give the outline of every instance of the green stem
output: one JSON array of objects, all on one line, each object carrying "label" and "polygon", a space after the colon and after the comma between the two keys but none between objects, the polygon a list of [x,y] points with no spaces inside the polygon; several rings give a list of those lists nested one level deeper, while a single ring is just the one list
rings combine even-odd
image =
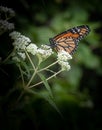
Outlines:
[{"label": "green stem", "polygon": [[36,69],[35,66],[30,57],[26,50],[25,51],[25,52],[32,66],[34,70]]},{"label": "green stem", "polygon": [[36,67],[35,71],[32,76],[28,83],[27,82],[26,88],[28,88],[28,87],[31,83],[34,78],[35,74],[36,75],[38,67]]},{"label": "green stem", "polygon": [[17,104],[23,96],[25,92],[24,90],[23,90],[17,100],[16,103]]},{"label": "green stem", "polygon": [[[61,70],[59,71],[53,75],[46,79],[47,81],[54,77],[63,71]],[[29,88],[33,88],[35,86],[39,85],[43,83],[43,81],[39,82],[33,85],[29,86]]]},{"label": "green stem", "polygon": [[52,71],[54,70],[46,69],[46,71],[48,71],[54,74],[57,72]]},{"label": "green stem", "polygon": [[22,66],[18,65],[21,75],[21,76],[23,87],[25,86],[24,78],[21,67]]},{"label": "green stem", "polygon": [[54,62],[48,66],[44,68],[39,70],[38,72],[39,72],[43,71],[56,64],[57,63],[59,62],[57,61]]},{"label": "green stem", "polygon": [[7,59],[3,59],[5,60],[1,63],[3,64],[11,57],[15,49],[13,49],[13,51],[5,58]]},{"label": "green stem", "polygon": [[34,78],[34,77],[36,74],[40,63],[39,62],[36,68],[30,57],[26,50],[25,51],[25,52],[32,66],[34,70],[34,72],[31,78],[27,84],[26,87],[27,89],[28,87],[31,83]]}]

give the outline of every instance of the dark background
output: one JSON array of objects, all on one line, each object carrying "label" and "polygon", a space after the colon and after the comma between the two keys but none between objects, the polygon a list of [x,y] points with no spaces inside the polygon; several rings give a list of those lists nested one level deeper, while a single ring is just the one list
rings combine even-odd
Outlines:
[{"label": "dark background", "polygon": [[[57,76],[57,78],[51,80],[50,83],[58,109],[59,109],[63,116],[62,118],[59,113],[44,99],[38,96],[31,94],[26,93],[18,103],[17,100],[22,90],[23,89],[19,89],[19,83],[15,85],[16,77],[17,79],[18,70],[16,66],[11,64],[7,65],[1,65],[0,70],[0,117],[1,119],[0,124],[1,130],[25,130],[26,128],[30,130],[38,130],[42,129],[53,130],[51,129],[58,130],[102,130],[102,99],[102,86],[101,82],[102,78],[102,19],[102,4],[101,0],[86,0],[84,1],[80,0],[74,1],[76,0],[67,1],[69,0],[42,0],[34,1],[28,0],[7,1],[3,0],[1,3],[2,6],[6,6],[13,9],[17,15],[11,19],[11,22],[14,22],[16,31],[20,31],[24,35],[30,38],[33,42],[39,46],[43,44],[49,43],[49,38],[54,36],[63,31],[75,26],[84,25],[88,25],[91,30],[90,34],[84,39],[80,42],[77,50],[73,56],[73,58],[70,62],[71,66],[71,70],[67,72],[64,72]],[[0,37],[0,53],[1,57],[5,58],[12,47],[11,42],[7,36],[9,34],[5,33]],[[56,66],[54,69],[56,70]]]}]

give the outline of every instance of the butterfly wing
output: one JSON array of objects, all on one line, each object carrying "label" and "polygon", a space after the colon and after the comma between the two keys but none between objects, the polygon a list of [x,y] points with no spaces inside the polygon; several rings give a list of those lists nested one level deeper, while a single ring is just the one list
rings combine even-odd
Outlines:
[{"label": "butterfly wing", "polygon": [[78,45],[78,42],[86,36],[90,31],[89,27],[86,25],[81,25],[83,26],[78,26],[73,28],[61,33],[62,34],[59,34],[53,38],[48,39],[50,40],[51,47],[55,49],[57,51],[65,50],[66,51],[70,54],[73,54],[76,49]]}]

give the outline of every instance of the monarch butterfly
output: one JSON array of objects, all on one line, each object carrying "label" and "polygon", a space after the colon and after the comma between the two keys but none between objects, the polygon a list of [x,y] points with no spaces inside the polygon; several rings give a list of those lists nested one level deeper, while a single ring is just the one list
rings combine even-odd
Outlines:
[{"label": "monarch butterfly", "polygon": [[50,43],[50,46],[56,50],[58,52],[62,50],[64,50],[70,54],[72,55],[75,51],[77,49],[78,43],[81,39],[83,39],[90,31],[90,27],[89,29],[88,25],[84,25],[80,26],[74,27],[57,35],[54,37],[49,39]]}]

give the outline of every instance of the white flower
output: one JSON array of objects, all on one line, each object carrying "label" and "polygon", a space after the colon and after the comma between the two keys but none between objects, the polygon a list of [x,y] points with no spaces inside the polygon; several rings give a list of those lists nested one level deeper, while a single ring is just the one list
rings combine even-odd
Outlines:
[{"label": "white flower", "polygon": [[73,58],[72,57],[68,52],[67,52],[63,50],[59,52],[58,53],[58,59],[57,57],[58,61],[67,61]]},{"label": "white flower", "polygon": [[0,6],[0,10],[1,14],[2,12],[6,13],[11,17],[15,16],[15,12],[10,8],[2,6]]},{"label": "white flower", "polygon": [[16,62],[20,62],[20,59],[18,57],[16,52],[13,52],[12,55],[12,60]]},{"label": "white flower", "polygon": [[24,52],[16,52],[16,51],[12,53],[12,60],[18,62],[22,62],[23,59],[23,62],[26,58],[26,56]]},{"label": "white flower", "polygon": [[0,32],[3,31],[3,32],[7,30],[11,30],[14,29],[14,24],[12,23],[7,22],[9,21],[4,20],[0,20]]},{"label": "white flower", "polygon": [[0,12],[8,12],[9,8],[2,6],[0,6]]},{"label": "white flower", "polygon": [[17,56],[13,56],[15,57],[12,57],[12,60],[16,62],[21,62],[21,61]]},{"label": "white flower", "polygon": [[27,44],[28,46],[28,43],[32,42],[31,41],[29,38],[23,35],[21,35],[21,37]]},{"label": "white flower", "polygon": [[12,39],[17,40],[19,38],[28,43],[32,41],[27,37],[23,35],[20,34],[22,33],[15,31],[12,32],[8,35],[11,36]]},{"label": "white flower", "polygon": [[33,55],[35,55],[37,52],[37,48],[38,48],[35,44],[31,43],[26,47],[26,50],[32,54]]},{"label": "white flower", "polygon": [[15,32],[10,33],[11,38],[14,39],[13,46],[14,44],[15,49],[19,50],[22,49],[20,50],[25,50],[25,49],[27,46],[31,41],[27,36],[26,38],[23,34],[22,36],[19,32],[13,31]]},{"label": "white flower", "polygon": [[15,40],[20,37],[21,33],[16,31],[11,32],[9,35],[11,38],[11,39]]},{"label": "white flower", "polygon": [[68,62],[68,60],[72,59],[72,56],[67,52],[63,50],[59,52],[58,53],[57,57],[58,55],[57,59],[58,61],[58,65],[59,63],[63,71],[66,70],[68,71],[71,67],[70,66]]},{"label": "white flower", "polygon": [[62,61],[57,62],[60,64],[63,71],[66,71],[64,70],[68,71],[71,67],[68,62]]},{"label": "white flower", "polygon": [[24,60],[26,59],[26,57],[25,53],[18,52],[17,54]]},{"label": "white flower", "polygon": [[42,61],[49,57],[52,53],[53,53],[51,48],[50,47],[50,46],[45,45],[41,45],[41,49],[40,47],[37,51],[37,56],[39,57],[40,61]]},{"label": "white flower", "polygon": [[47,50],[51,49],[51,47],[47,45],[41,45],[41,48],[45,50]]},{"label": "white flower", "polygon": [[26,47],[29,43],[24,39],[22,38],[24,37],[20,37],[14,41],[13,44],[14,45],[16,49],[20,49],[25,50]]}]

